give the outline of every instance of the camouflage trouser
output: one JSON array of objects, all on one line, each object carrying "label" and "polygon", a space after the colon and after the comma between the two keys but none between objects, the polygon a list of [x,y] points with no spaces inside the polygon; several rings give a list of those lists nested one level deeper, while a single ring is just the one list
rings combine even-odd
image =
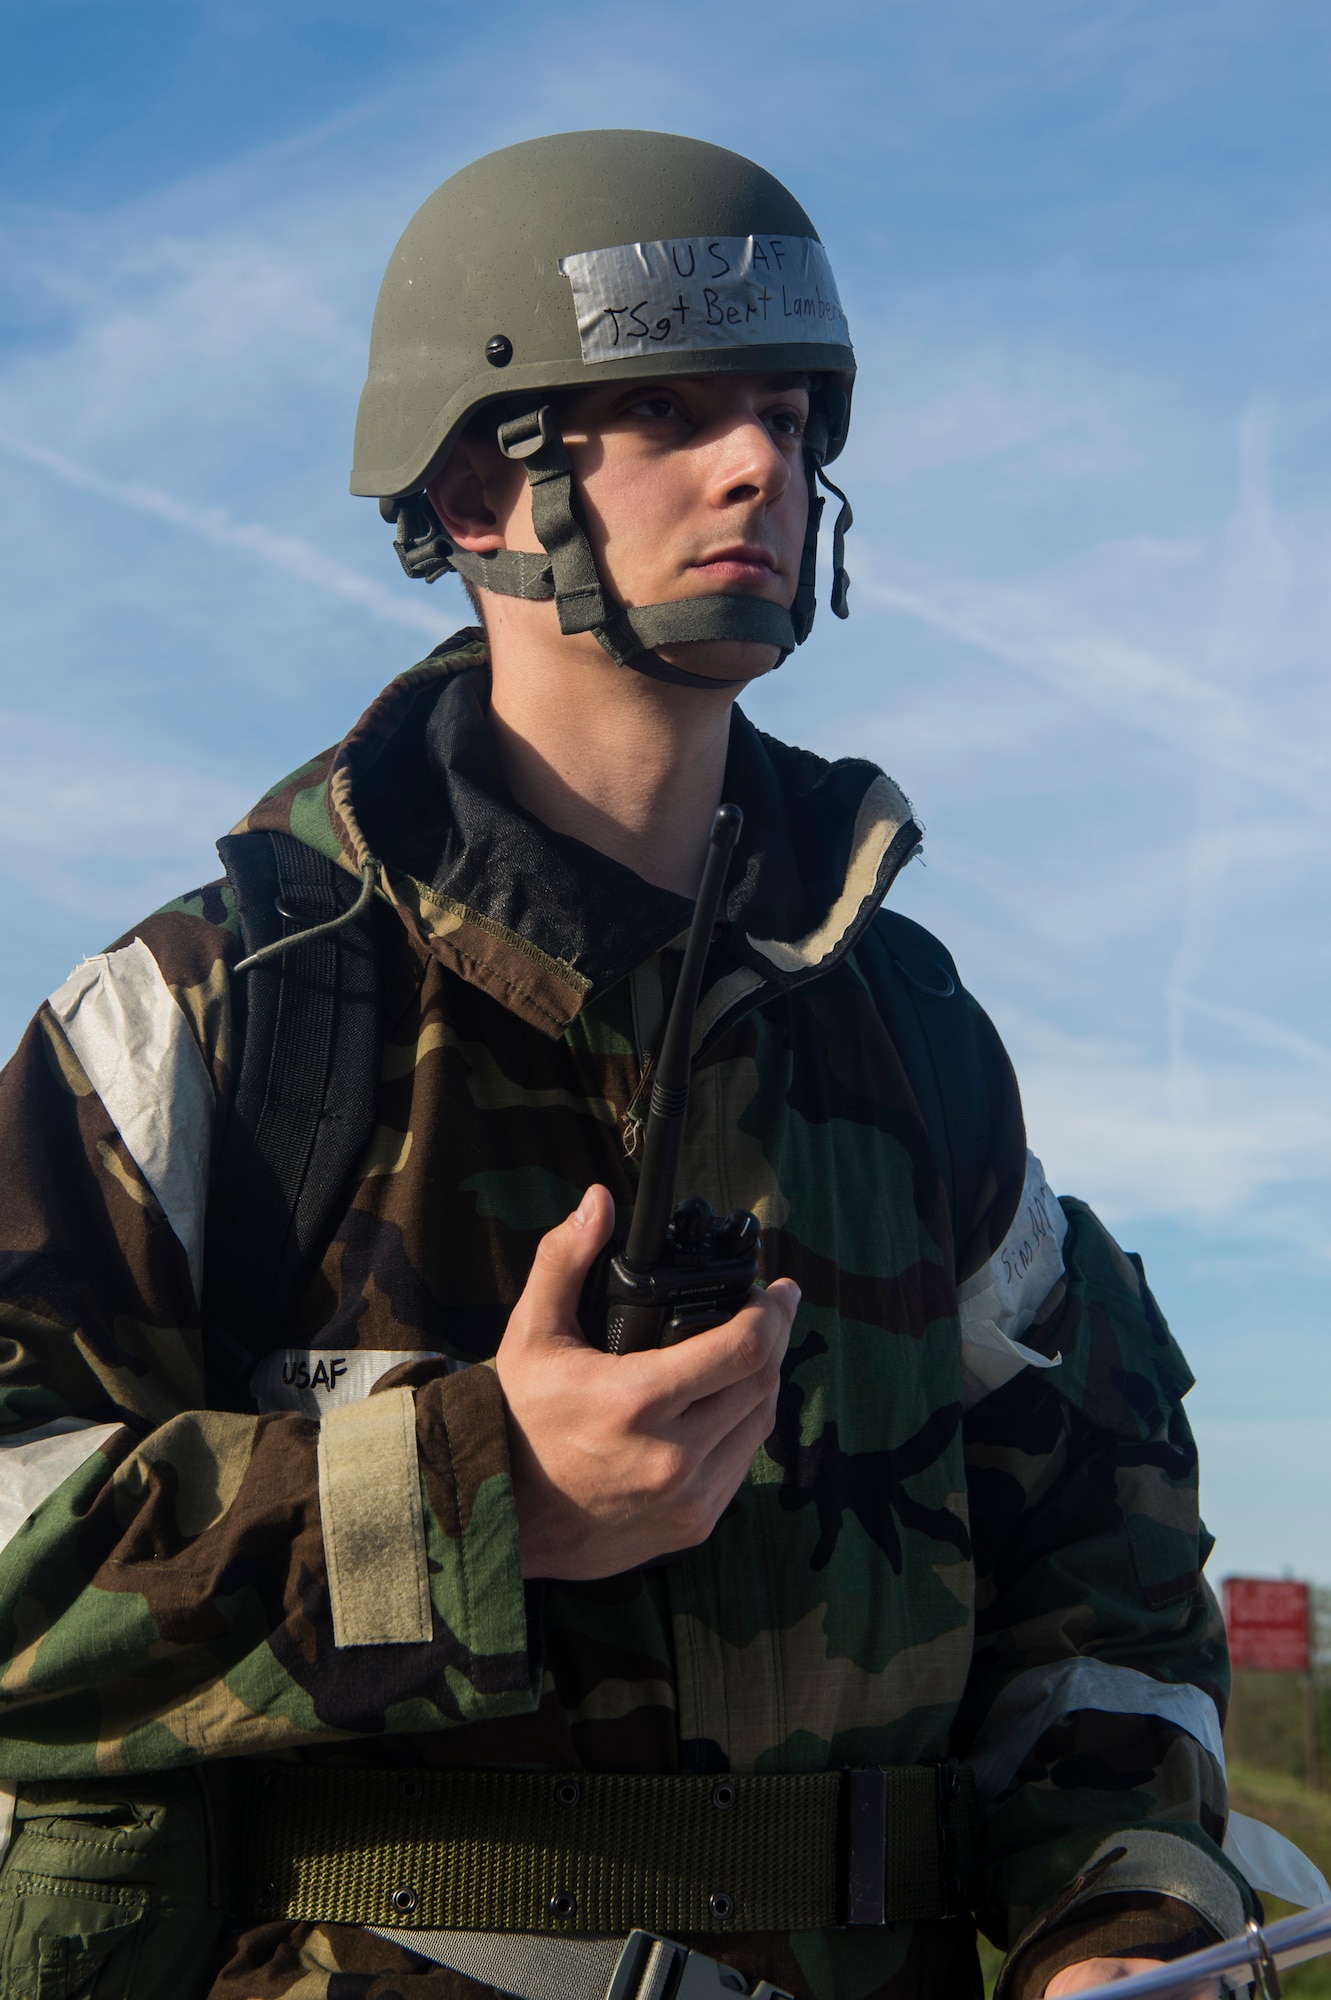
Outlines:
[{"label": "camouflage trouser", "polygon": [[216,1973],[223,1921],[219,1782],[188,1771],[145,1780],[27,1783],[19,1792],[12,1843],[0,1874],[0,1991],[7,2000],[203,2000]]}]

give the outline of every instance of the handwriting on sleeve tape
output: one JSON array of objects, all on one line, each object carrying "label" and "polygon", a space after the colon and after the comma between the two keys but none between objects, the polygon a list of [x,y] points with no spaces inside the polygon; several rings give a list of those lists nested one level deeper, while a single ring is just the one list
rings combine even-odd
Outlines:
[{"label": "handwriting on sleeve tape", "polygon": [[249,1383],[259,1411],[293,1410],[318,1420],[329,1410],[367,1397],[377,1381],[388,1371],[407,1363],[437,1358],[432,1350],[388,1351],[369,1349],[282,1349],[263,1357],[254,1370]]},{"label": "handwriting on sleeve tape", "polygon": [[814,238],[752,235],[747,237],[685,238],[636,243],[566,255],[558,266],[572,286],[584,365],[653,352],[703,351],[780,343],[850,347],[848,327],[825,250]]}]

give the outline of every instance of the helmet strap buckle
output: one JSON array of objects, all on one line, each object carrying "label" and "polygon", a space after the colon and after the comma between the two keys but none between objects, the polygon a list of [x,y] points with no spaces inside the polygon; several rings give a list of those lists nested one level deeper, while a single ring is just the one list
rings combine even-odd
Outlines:
[{"label": "helmet strap buckle", "polygon": [[497,442],[502,453],[512,460],[523,461],[532,457],[551,443],[547,427],[551,407],[547,404],[501,423],[497,430]]}]

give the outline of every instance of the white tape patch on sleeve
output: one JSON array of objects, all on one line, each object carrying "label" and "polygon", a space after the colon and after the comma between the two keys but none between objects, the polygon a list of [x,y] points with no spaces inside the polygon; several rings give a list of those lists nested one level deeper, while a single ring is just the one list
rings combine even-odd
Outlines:
[{"label": "white tape patch on sleeve", "polygon": [[204,1218],[214,1098],[212,1081],[195,1037],[148,947],[137,937],[129,946],[85,960],[48,1001],[84,1071],[184,1249],[197,1301],[201,1290]]},{"label": "white tape patch on sleeve", "polygon": [[816,238],[753,235],[647,241],[569,254],[560,259],[559,269],[572,286],[584,365],[648,353],[696,352],[777,344],[851,345],[848,327],[824,246]]},{"label": "white tape patch on sleeve", "polygon": [[1089,1656],[1074,1656],[1029,1669],[1015,1677],[995,1700],[969,1754],[981,1803],[987,1806],[1003,1793],[1043,1734],[1067,1715],[1083,1711],[1161,1718],[1197,1741],[1223,1769],[1224,1755],[1220,1720],[1214,1703],[1204,1691],[1191,1683],[1164,1683],[1139,1671]]},{"label": "white tape patch on sleeve", "polygon": [[1061,1356],[1048,1357],[1021,1342],[1045,1299],[1064,1272],[1062,1250],[1068,1220],[1045,1178],[1040,1160],[1028,1152],[1025,1184],[1017,1214],[1002,1244],[986,1264],[958,1289],[966,1399],[969,1406],[996,1390],[1025,1367],[1047,1368],[1058,1364]]},{"label": "white tape patch on sleeve", "polygon": [[364,1399],[383,1375],[403,1364],[439,1358],[432,1350],[398,1351],[359,1349],[306,1349],[280,1349],[263,1357],[252,1372],[249,1385],[259,1411],[294,1410],[319,1421],[330,1410]]},{"label": "white tape patch on sleeve", "polygon": [[8,1545],[27,1519],[121,1426],[116,1424],[101,1424],[74,1417],[62,1417],[23,1432],[12,1433],[0,1440],[0,1549]]}]

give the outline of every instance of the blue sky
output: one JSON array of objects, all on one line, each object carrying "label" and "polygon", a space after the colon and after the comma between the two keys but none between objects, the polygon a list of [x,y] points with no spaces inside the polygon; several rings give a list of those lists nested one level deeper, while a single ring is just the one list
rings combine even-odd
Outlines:
[{"label": "blue sky", "polygon": [[810,644],[748,704],[761,724],[827,753],[873,754],[910,793],[927,828],[926,865],[906,871],[900,904],[945,938],[1015,1054],[1034,1144],[1057,1188],[1090,1198],[1146,1267],[1200,1380],[1191,1400],[1220,1570],[1293,1571],[1331,1583],[1329,808],[1331,585],[1331,15],[1315,0],[905,0],[835,6],[699,4],[479,8],[165,0],[0,0],[0,831],[4,838],[0,1041],[11,1046],[33,1006],[79,959],[169,895],[217,872],[211,843],[273,779],[343,731],[382,683],[465,618],[457,589],[406,584],[373,505],[346,497],[351,427],[378,278],[416,203],[478,152],[536,133],[605,123],[693,133],[754,154],[796,189],[829,245],[861,359],[856,424],[842,467],[856,507],[851,623],[821,617]]}]

